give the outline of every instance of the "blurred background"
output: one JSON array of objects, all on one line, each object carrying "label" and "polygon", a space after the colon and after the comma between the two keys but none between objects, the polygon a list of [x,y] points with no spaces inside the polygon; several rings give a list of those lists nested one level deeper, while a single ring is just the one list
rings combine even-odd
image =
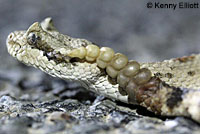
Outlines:
[{"label": "blurred background", "polygon": [[[144,0],[68,0],[22,0],[0,0],[0,62],[1,60],[0,68],[1,70],[16,67],[19,63],[10,56],[8,55],[6,47],[6,38],[9,33],[16,30],[26,30],[34,21],[41,21],[46,17],[52,17],[55,25],[61,33],[67,34],[73,37],[85,38],[102,46],[108,46],[113,48],[116,52],[120,52],[127,55],[131,59],[143,62],[147,62],[158,61],[175,57],[177,57],[199,52],[200,48],[199,41],[200,43],[200,9],[148,9],[146,5],[148,1]],[[172,0],[171,3],[175,3]]]}]

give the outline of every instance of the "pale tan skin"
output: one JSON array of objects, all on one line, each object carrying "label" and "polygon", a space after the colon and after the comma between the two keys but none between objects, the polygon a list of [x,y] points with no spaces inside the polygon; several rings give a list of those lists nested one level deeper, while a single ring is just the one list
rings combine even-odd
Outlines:
[{"label": "pale tan skin", "polygon": [[174,116],[187,116],[199,122],[200,122],[200,55],[198,54],[187,57],[176,59],[167,60],[162,62],[148,63],[139,63],[135,61],[131,61],[124,55],[119,53],[115,53],[112,48],[104,47],[100,48],[96,45],[89,41],[82,39],[73,38],[59,33],[53,25],[51,19],[47,17],[41,24],[37,22],[30,26],[27,31],[15,31],[10,34],[7,39],[7,44],[8,52],[14,57],[25,64],[36,67],[49,74],[55,77],[58,77],[63,79],[79,81],[84,87],[92,91],[110,98],[124,102],[140,105],[145,107],[149,110],[161,115]]}]

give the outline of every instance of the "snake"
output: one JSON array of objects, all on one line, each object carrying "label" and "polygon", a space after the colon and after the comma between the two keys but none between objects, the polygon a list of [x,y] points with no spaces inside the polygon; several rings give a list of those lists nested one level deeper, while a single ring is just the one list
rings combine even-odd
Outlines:
[{"label": "snake", "polygon": [[193,54],[189,56],[184,56],[179,58],[175,58],[158,62],[141,63],[134,60],[130,60],[123,54],[115,52],[112,48],[106,47],[99,47],[97,44],[85,39],[71,37],[60,33],[54,25],[52,18],[47,18],[40,22],[34,22],[27,30],[11,32],[8,36],[6,42],[8,53],[19,61],[29,66],[35,67],[54,77],[57,77],[66,80],[77,81],[85,88],[93,92],[111,99],[134,105],[139,105],[158,115],[165,116],[179,116],[188,117],[197,122],[200,122],[200,54]]}]

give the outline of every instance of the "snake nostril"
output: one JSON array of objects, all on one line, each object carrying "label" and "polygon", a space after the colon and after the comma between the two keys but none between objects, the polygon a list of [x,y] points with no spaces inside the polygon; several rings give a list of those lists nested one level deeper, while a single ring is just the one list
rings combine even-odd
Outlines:
[{"label": "snake nostril", "polygon": [[14,37],[14,33],[10,33],[8,37],[9,40],[12,40]]},{"label": "snake nostril", "polygon": [[10,40],[13,36],[11,33],[9,36]]},{"label": "snake nostril", "polygon": [[10,33],[7,38],[7,43],[12,44],[13,41],[14,43],[14,37],[15,37],[14,33]]}]

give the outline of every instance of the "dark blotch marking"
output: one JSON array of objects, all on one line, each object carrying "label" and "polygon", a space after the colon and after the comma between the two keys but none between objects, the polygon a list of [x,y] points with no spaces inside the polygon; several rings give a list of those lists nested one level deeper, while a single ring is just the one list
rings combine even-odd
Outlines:
[{"label": "dark blotch marking", "polygon": [[174,77],[172,76],[174,75],[170,73],[166,73],[165,76],[165,77],[170,78]]},{"label": "dark blotch marking", "polygon": [[122,87],[118,87],[119,93],[123,96],[127,95],[127,93]]},{"label": "dark blotch marking", "polygon": [[195,75],[195,71],[189,71],[187,74],[191,76],[194,76]]},{"label": "dark blotch marking", "polygon": [[178,103],[182,101],[182,98],[183,92],[180,88],[172,87],[170,87],[174,90],[169,94],[169,98],[167,99],[167,103],[166,101],[168,107],[172,109],[172,108],[178,104]]},{"label": "dark blotch marking", "polygon": [[70,61],[70,63],[78,62],[79,59],[75,57],[76,58],[71,58]]},{"label": "dark blotch marking", "polygon": [[174,67],[170,67],[171,70],[174,70],[176,68]]},{"label": "dark blotch marking", "polygon": [[163,76],[164,75],[159,72],[158,72],[154,74],[156,77],[162,78]]},{"label": "dark blotch marking", "polygon": [[[153,110],[156,114],[160,114],[161,113],[161,109],[162,105],[160,104],[162,104],[160,96],[158,96],[157,91],[159,91],[162,84],[162,82],[159,78],[154,76],[154,77],[151,78],[150,81],[145,84],[140,86],[139,88],[136,92],[136,101],[141,105],[147,107],[149,107],[152,112]],[[144,104],[145,102],[145,106]]]},{"label": "dark blotch marking", "polygon": [[[108,81],[113,85],[116,85],[117,84],[117,80],[113,78],[112,79],[109,75],[108,77]],[[105,70],[106,75],[108,75],[106,72]]]},{"label": "dark blotch marking", "polygon": [[44,51],[43,56],[46,56],[48,60],[49,61],[54,59],[55,58],[52,53],[53,52],[45,52]]},{"label": "dark blotch marking", "polygon": [[67,62],[68,61],[68,57],[61,56],[63,55],[61,54],[58,52],[59,53],[50,52],[42,51],[44,52],[43,55],[44,56],[46,56],[48,60],[48,61],[53,60],[58,64],[62,62]]}]

